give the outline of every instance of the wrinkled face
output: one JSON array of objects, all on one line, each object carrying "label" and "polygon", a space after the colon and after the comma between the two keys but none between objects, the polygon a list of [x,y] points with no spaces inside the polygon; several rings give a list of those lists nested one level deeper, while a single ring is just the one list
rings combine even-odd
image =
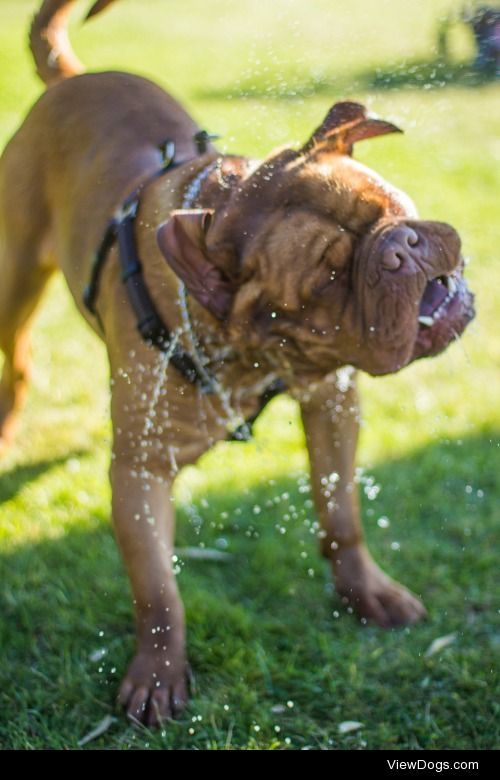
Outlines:
[{"label": "wrinkled face", "polygon": [[435,355],[444,350],[452,340],[459,337],[474,315],[473,296],[468,290],[463,277],[464,264],[460,254],[460,240],[455,230],[445,223],[400,219],[379,224],[361,241],[354,259],[353,272],[355,296],[359,315],[362,319],[362,334],[368,353],[362,360],[371,374],[389,373],[398,370],[417,358]]},{"label": "wrinkled face", "polygon": [[[233,240],[240,258],[239,288],[229,313],[229,331],[237,341],[246,341],[256,349],[276,349],[296,372],[326,372],[336,365],[348,363],[375,375],[395,372],[416,358],[437,354],[459,335],[473,316],[472,299],[463,279],[459,237],[453,228],[443,223],[418,221],[412,201],[348,157],[326,153],[314,159],[293,160],[264,173],[260,170],[250,179],[241,195],[254,216],[244,229],[235,228],[241,238]],[[269,188],[266,193],[260,184],[263,175]]]},{"label": "wrinkled face", "polygon": [[443,223],[418,220],[413,203],[406,195],[387,184],[376,174],[350,158],[351,142],[396,129],[377,120],[352,121],[359,104],[337,104],[301,152],[285,151],[264,163],[243,182],[220,213],[216,212],[204,238],[204,256],[211,261],[204,276],[204,296],[218,302],[218,316],[225,320],[230,339],[241,349],[271,353],[297,375],[325,374],[342,364],[351,364],[373,375],[396,372],[414,359],[439,353],[462,332],[474,315],[471,294],[464,283],[459,237],[453,228]]}]

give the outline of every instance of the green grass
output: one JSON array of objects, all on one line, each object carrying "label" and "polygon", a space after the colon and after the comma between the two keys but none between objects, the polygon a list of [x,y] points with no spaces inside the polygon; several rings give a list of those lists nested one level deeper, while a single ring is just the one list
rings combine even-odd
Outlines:
[{"label": "green grass", "polygon": [[[329,0],[150,1],[124,0],[106,15],[72,34],[75,47],[88,66],[126,68],[152,76],[180,97],[208,129],[221,132],[223,149],[259,156],[275,145],[305,140],[334,100],[346,95],[362,99],[380,114],[406,127],[407,134],[360,145],[357,156],[413,195],[423,216],[449,221],[459,229],[471,262],[467,276],[477,296],[478,318],[461,341],[437,359],[419,362],[395,377],[362,380],[365,417],[358,462],[382,489],[373,501],[363,494],[363,514],[371,549],[380,564],[423,596],[430,613],[427,623],[401,632],[364,628],[342,610],[316,548],[316,528],[305,476],[307,464],[297,408],[288,398],[276,400],[258,423],[256,443],[221,445],[180,476],[176,491],[179,505],[178,545],[220,546],[234,555],[227,564],[181,559],[179,581],[187,609],[189,650],[197,686],[186,716],[157,733],[134,729],[112,709],[117,686],[133,647],[129,589],[110,529],[107,474],[109,439],[107,372],[103,347],[76,314],[60,278],[52,285],[36,327],[34,379],[16,445],[1,465],[0,478],[0,746],[12,748],[72,748],[108,714],[118,717],[103,736],[89,743],[89,748],[491,748],[499,746],[498,653],[500,646],[498,551],[500,446],[498,289],[498,197],[500,162],[499,83],[479,84],[464,65],[473,52],[465,30],[453,34],[453,63],[436,73],[435,34],[438,15],[462,4],[448,0],[352,0],[346,8]],[[6,140],[40,90],[24,43],[33,0],[3,0],[0,34],[0,137]],[[435,638],[454,633],[456,641],[429,659],[424,653]],[[361,721],[362,729],[342,736],[337,726],[344,720]],[[382,514],[390,519],[389,529],[376,525]],[[91,660],[101,648],[107,652],[100,661]]]}]

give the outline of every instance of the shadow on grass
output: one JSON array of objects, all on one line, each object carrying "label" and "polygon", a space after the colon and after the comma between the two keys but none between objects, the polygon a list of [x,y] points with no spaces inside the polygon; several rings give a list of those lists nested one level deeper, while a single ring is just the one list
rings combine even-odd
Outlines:
[{"label": "shadow on grass", "polygon": [[367,89],[396,90],[413,87],[428,89],[442,88],[448,86],[456,86],[472,88],[495,81],[495,74],[477,70],[467,63],[452,63],[437,59],[433,60],[409,60],[382,67],[360,74],[360,81]]},{"label": "shadow on grass", "polygon": [[40,476],[65,463],[74,458],[76,459],[88,454],[88,451],[80,450],[75,450],[52,459],[43,460],[36,462],[23,465],[17,465],[13,468],[0,474],[0,507],[3,502],[8,501],[15,497],[25,484],[34,481]]},{"label": "shadow on grass", "polygon": [[480,72],[467,63],[452,63],[437,59],[431,60],[413,59],[393,63],[349,75],[325,72],[305,79],[302,73],[292,74],[277,81],[260,81],[256,83],[252,78],[238,80],[235,84],[213,89],[198,90],[196,94],[199,98],[212,100],[231,99],[257,99],[292,100],[320,95],[332,95],[347,94],[358,91],[418,89],[441,89],[448,86],[458,86],[466,88],[474,88],[495,81],[495,74]]},{"label": "shadow on grass", "polygon": [[[388,632],[359,626],[344,610],[331,588],[327,564],[317,556],[314,519],[304,475],[254,486],[244,493],[224,489],[208,494],[194,515],[179,509],[178,547],[203,545],[233,554],[228,562],[181,559],[178,581],[186,604],[189,649],[199,688],[187,716],[161,736],[140,735],[119,720],[94,746],[224,747],[230,730],[234,746],[250,745],[252,739],[276,739],[275,723],[300,746],[359,748],[359,733],[338,737],[337,723],[349,719],[365,723],[364,747],[492,747],[494,725],[488,692],[493,690],[489,675],[499,631],[494,626],[497,557],[492,540],[496,534],[500,460],[499,435],[482,436],[437,442],[400,459],[381,464],[367,473],[383,488],[374,501],[363,495],[363,514],[371,548],[382,567],[423,596],[430,610],[430,621],[409,631]],[[60,539],[28,544],[9,554],[0,554],[0,744],[11,747],[71,747],[112,709],[118,683],[134,646],[129,591],[109,524],[87,532],[77,528]],[[434,638],[456,632],[457,640],[441,661],[424,658],[425,650]],[[390,527],[380,528],[376,520],[383,515],[389,518]],[[192,723],[198,712],[205,720],[193,730]],[[432,716],[425,705],[432,700]]]}]

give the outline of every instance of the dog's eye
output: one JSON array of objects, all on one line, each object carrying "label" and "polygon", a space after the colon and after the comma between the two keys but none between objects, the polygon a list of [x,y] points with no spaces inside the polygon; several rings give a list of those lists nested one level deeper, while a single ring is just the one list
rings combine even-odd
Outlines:
[{"label": "dog's eye", "polygon": [[326,268],[339,273],[347,264],[352,252],[352,244],[350,238],[346,240],[342,237],[336,237],[328,242],[324,248],[317,263],[318,267]]},{"label": "dog's eye", "polygon": [[335,282],[340,272],[337,268],[332,268],[325,253],[320,260],[317,266],[317,272],[314,279],[311,279],[311,292],[314,297],[318,297],[324,294]]},{"label": "dog's eye", "polygon": [[336,259],[334,249],[335,244],[337,243],[336,239],[328,242],[321,253],[318,260],[316,264],[319,267],[327,265],[331,267],[334,263],[336,265],[335,261]]}]

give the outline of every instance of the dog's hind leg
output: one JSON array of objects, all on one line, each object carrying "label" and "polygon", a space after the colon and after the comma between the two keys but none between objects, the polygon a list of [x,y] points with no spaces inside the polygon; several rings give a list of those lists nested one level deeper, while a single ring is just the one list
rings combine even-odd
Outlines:
[{"label": "dog's hind leg", "polygon": [[[30,370],[30,341],[29,337],[32,318],[54,266],[43,254],[44,241],[47,231],[46,215],[36,192],[28,188],[32,197],[26,198],[26,187],[19,187],[19,177],[10,188],[6,186],[7,179],[4,174],[0,181],[0,348],[4,354],[4,361],[0,384],[0,453],[11,442],[18,413],[24,401]],[[2,173],[7,172],[4,165]]]},{"label": "dog's hind leg", "polygon": [[30,329],[32,316],[40,299],[52,269],[42,268],[30,269],[26,276],[26,263],[11,254],[8,260],[0,257],[0,277],[2,281],[0,297],[0,347],[4,354],[4,361],[0,384],[0,453],[11,443],[17,416],[25,398],[31,363],[30,352]]}]

